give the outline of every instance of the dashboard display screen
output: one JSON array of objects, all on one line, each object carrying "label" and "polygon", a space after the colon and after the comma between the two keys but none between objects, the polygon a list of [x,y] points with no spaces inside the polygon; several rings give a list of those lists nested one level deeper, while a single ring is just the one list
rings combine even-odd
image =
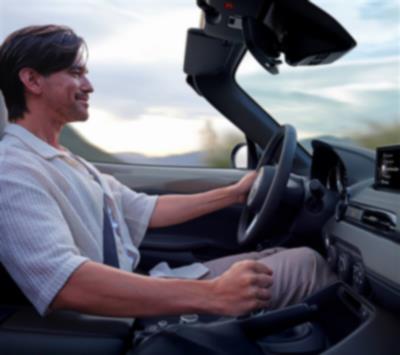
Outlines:
[{"label": "dashboard display screen", "polygon": [[375,181],[375,188],[383,188],[391,190],[395,190],[400,192],[400,145],[395,145],[397,146],[392,146],[377,148],[376,170]]}]

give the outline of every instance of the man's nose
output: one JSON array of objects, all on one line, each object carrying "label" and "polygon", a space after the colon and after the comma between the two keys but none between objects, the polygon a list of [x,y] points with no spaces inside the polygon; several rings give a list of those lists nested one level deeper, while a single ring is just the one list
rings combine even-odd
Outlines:
[{"label": "man's nose", "polygon": [[91,93],[95,90],[94,89],[89,79],[85,76],[83,76],[83,81],[82,88],[85,92],[90,93]]}]

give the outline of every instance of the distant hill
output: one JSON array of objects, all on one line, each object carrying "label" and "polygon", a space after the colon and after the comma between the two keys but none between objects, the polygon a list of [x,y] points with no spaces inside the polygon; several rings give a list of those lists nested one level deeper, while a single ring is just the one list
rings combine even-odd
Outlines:
[{"label": "distant hill", "polygon": [[74,129],[70,126],[66,125],[63,130],[60,137],[60,143],[74,153],[90,161],[95,162],[118,163],[122,163],[122,161],[117,158],[113,155],[106,152],[90,143],[83,137]]},{"label": "distant hill", "polygon": [[90,143],[71,126],[65,126],[61,134],[60,141],[61,145],[66,147],[76,154],[83,157],[89,161],[96,162],[138,164],[180,166],[206,166],[203,152],[193,152],[185,154],[172,155],[164,157],[150,157],[140,154],[127,152],[123,153],[110,154]]}]

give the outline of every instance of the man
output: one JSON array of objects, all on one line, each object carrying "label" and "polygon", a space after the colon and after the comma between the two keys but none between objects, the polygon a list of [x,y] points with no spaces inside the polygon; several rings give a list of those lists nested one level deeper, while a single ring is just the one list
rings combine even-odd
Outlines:
[{"label": "man", "polygon": [[[6,126],[0,148],[0,260],[25,294],[41,314],[56,309],[71,309],[93,314],[119,316],[151,316],[165,314],[204,313],[226,315],[239,315],[264,307],[281,307],[300,300],[335,279],[318,254],[306,248],[288,250],[276,249],[224,258],[204,263],[209,271],[204,275],[198,275],[199,280],[166,279],[144,276],[130,272],[137,266],[139,259],[138,247],[148,228],[162,227],[184,222],[238,202],[243,202],[255,178],[256,173],[250,173],[233,185],[194,195],[149,196],[133,192],[110,176],[99,173],[94,166],[74,155],[59,145],[59,134],[66,123],[88,120],[89,97],[93,88],[86,75],[86,44],[70,28],[49,25],[27,27],[13,33],[5,40],[0,49],[0,88],[3,92],[11,124]],[[104,238],[105,247],[103,251],[103,234],[111,230],[112,238]]]}]

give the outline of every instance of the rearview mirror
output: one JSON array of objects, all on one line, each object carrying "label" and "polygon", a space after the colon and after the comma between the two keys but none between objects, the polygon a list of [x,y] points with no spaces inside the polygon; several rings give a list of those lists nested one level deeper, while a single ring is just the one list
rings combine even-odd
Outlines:
[{"label": "rearview mirror", "polygon": [[356,45],[355,41],[347,31],[331,16],[307,0],[280,0],[272,3],[266,12],[263,22],[251,17],[243,18],[243,36],[248,49],[258,62],[273,74],[277,74],[277,65],[281,63],[278,58],[282,52],[287,63],[292,66],[303,65],[313,65],[328,64],[333,62],[342,56]]},{"label": "rearview mirror", "polygon": [[283,53],[286,62],[291,66],[304,65],[316,65],[332,63],[354,47],[357,43],[352,37],[335,19],[318,7],[307,0],[259,0],[255,1],[237,0],[233,3],[222,0],[197,0],[198,5],[203,9],[203,21],[204,31],[208,36],[226,40],[232,43],[243,43],[259,63],[270,72],[274,74],[278,73],[278,66],[281,62],[280,58]]}]

